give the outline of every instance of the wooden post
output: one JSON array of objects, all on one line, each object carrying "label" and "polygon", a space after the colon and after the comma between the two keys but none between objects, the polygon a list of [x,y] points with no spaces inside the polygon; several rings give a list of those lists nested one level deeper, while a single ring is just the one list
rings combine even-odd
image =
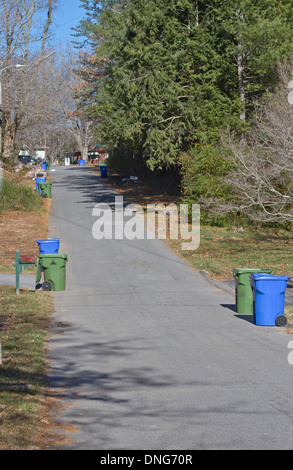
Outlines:
[{"label": "wooden post", "polygon": [[25,269],[30,266],[36,266],[36,262],[32,263],[28,262],[22,263],[20,261],[19,251],[17,250],[15,253],[15,263],[12,265],[15,267],[16,277],[16,292],[18,296],[20,293],[20,275],[23,271]]},{"label": "wooden post", "polygon": [[16,292],[18,296],[20,293],[20,274],[19,257],[19,252],[17,249],[16,254],[15,264],[16,274]]}]

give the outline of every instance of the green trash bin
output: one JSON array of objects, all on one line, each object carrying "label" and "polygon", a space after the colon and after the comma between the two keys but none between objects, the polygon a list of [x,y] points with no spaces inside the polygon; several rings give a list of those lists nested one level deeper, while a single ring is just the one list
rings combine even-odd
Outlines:
[{"label": "green trash bin", "polygon": [[68,260],[67,254],[42,254],[44,255],[39,255],[38,260],[36,279],[36,282],[39,282],[41,278],[41,273],[43,273],[43,278],[42,290],[49,291],[62,291],[66,290],[66,264]]},{"label": "green trash bin", "polygon": [[253,295],[250,280],[250,275],[253,273],[271,274],[273,270],[269,269],[240,268],[234,268],[233,271],[233,276],[235,280],[235,298],[236,312],[239,313],[253,315]]},{"label": "green trash bin", "polygon": [[52,190],[51,192],[52,183],[48,182],[44,182],[42,183],[38,183],[38,187],[39,187],[41,191],[41,195],[43,198],[47,198],[51,199],[52,197]]}]

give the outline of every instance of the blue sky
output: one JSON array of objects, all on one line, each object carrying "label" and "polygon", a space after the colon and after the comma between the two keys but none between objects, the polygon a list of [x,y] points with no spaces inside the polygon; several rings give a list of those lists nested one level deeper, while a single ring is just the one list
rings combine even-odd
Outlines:
[{"label": "blue sky", "polygon": [[69,28],[76,27],[81,19],[85,17],[85,9],[81,8],[81,4],[80,0],[60,0],[60,5],[56,11],[54,16],[55,18],[55,24],[56,24],[54,29],[55,33],[55,38],[57,42],[64,41],[64,42],[74,40],[74,38],[70,35],[74,32]]}]

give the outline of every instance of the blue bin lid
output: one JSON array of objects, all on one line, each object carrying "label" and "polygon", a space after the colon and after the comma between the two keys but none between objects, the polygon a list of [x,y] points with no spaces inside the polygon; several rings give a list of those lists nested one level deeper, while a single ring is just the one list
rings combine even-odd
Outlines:
[{"label": "blue bin lid", "polygon": [[249,277],[255,280],[259,280],[264,281],[264,280],[269,281],[287,281],[291,278],[290,277],[285,275],[281,275],[275,276],[271,274],[259,273],[254,273]]},{"label": "blue bin lid", "polygon": [[55,242],[59,242],[61,241],[57,238],[49,238],[51,239],[40,240],[36,240],[38,244],[39,243],[50,243]]}]

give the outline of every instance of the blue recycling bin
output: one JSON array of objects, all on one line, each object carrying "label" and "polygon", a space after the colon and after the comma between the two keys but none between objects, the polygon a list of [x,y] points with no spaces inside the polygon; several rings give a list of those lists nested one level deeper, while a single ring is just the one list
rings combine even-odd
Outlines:
[{"label": "blue recycling bin", "polygon": [[285,304],[285,294],[287,286],[287,282],[291,277],[284,275],[275,276],[270,274],[254,273],[250,275],[251,285],[253,292],[253,312],[254,322],[256,325],[267,326],[285,326],[287,322],[284,312]]},{"label": "blue recycling bin", "polygon": [[48,238],[50,239],[40,240],[36,240],[39,246],[39,254],[58,254],[60,242],[61,241],[57,238]]},{"label": "blue recycling bin", "polygon": [[81,166],[84,166],[85,164],[85,160],[80,159],[78,163],[80,167]]},{"label": "blue recycling bin", "polygon": [[102,163],[99,167],[100,169],[100,173],[102,178],[108,177],[107,176],[107,165],[102,165]]},{"label": "blue recycling bin", "polygon": [[[43,178],[37,178],[35,179],[36,185],[36,191],[38,191],[38,184],[42,182],[46,182],[46,178],[45,177]],[[41,192],[40,188],[39,191]]]},{"label": "blue recycling bin", "polygon": [[42,165],[41,163],[41,168],[46,171],[47,169],[47,163],[43,163]]}]

